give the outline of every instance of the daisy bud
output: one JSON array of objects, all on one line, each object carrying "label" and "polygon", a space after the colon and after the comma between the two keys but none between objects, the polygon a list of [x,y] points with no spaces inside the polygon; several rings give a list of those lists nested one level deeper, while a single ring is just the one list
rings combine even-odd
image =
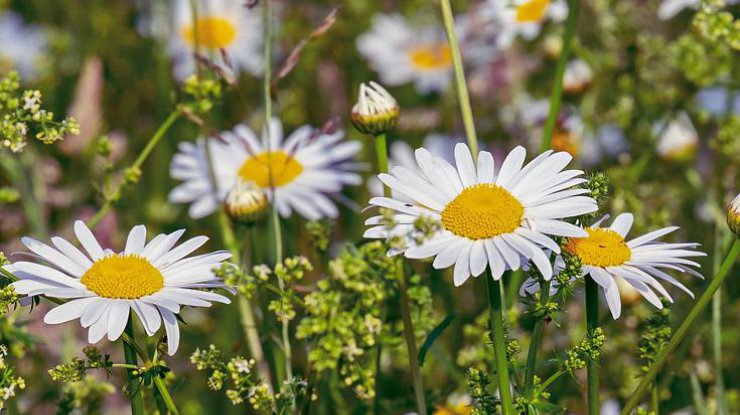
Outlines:
[{"label": "daisy bud", "polygon": [[358,101],[352,109],[351,118],[353,124],[360,133],[376,136],[384,133],[394,127],[399,117],[400,109],[396,101],[383,87],[376,83],[371,81],[369,85],[361,83]]},{"label": "daisy bud", "polygon": [[238,223],[248,225],[252,224],[264,217],[268,210],[269,202],[264,191],[252,182],[245,182],[239,179],[227,196],[225,203],[225,209],[228,215],[234,223]]},{"label": "daisy bud", "polygon": [[727,223],[730,228],[736,235],[740,236],[740,192],[733,200],[728,207],[727,216]]}]

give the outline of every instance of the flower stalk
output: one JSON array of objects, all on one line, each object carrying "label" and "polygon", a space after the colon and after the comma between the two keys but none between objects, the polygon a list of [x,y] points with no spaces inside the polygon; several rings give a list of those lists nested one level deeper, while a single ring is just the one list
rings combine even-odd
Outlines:
[{"label": "flower stalk", "polygon": [[[131,407],[132,415],[145,415],[141,389],[141,385],[135,374],[135,369],[127,369],[128,383],[128,393]],[[138,367],[137,356],[137,351],[133,344],[135,342],[135,338],[133,322],[133,318],[130,314],[124,332],[131,341],[122,341],[126,364],[131,366]]]},{"label": "flower stalk", "polygon": [[491,333],[494,351],[494,360],[502,409],[503,415],[511,415],[515,414],[511,389],[511,385],[509,375],[509,367],[506,354],[506,347],[505,330],[503,320],[503,304],[501,296],[501,280],[496,280],[489,274],[490,278],[486,278],[486,282],[489,300],[490,323]]},{"label": "flower stalk", "polygon": [[577,20],[579,10],[580,0],[568,0],[568,16],[566,22],[565,32],[563,36],[563,47],[557,62],[554,83],[550,98],[550,108],[544,129],[543,138],[540,151],[544,152],[551,148],[552,138],[555,126],[562,102],[563,76],[564,76],[573,42],[575,36]]},{"label": "flower stalk", "polygon": [[701,314],[712,299],[715,293],[730,273],[740,252],[740,238],[735,238],[732,246],[725,259],[710,284],[682,322],[669,342],[657,357],[652,365],[630,397],[621,413],[623,415],[629,415],[639,403],[649,387],[655,380],[658,374],[668,361],[668,359],[685,338],[697,317]]},{"label": "flower stalk", "polygon": [[[594,333],[599,326],[599,299],[598,286],[591,276],[585,276],[586,294],[586,324],[588,333]],[[588,359],[586,363],[587,381],[588,415],[598,415],[600,410],[599,395],[599,369],[598,360],[592,359]]]}]

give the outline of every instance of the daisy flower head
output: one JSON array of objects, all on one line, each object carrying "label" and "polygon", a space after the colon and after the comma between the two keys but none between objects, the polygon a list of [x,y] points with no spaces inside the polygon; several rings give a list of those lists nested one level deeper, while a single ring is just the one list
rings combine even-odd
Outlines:
[{"label": "daisy flower head", "polygon": [[[365,238],[405,238],[406,246],[392,249],[390,254],[403,253],[407,258],[418,259],[434,257],[433,266],[438,269],[454,266],[454,285],[459,286],[471,276],[480,276],[489,266],[493,278],[499,280],[506,269],[515,270],[531,261],[547,280],[554,274],[545,249],[560,252],[558,245],[546,235],[583,237],[587,235],[583,229],[561,220],[597,211],[596,202],[587,195],[588,189],[571,189],[586,181],[579,170],[563,170],[573,157],[564,152],[547,151],[525,165],[526,150],[519,146],[509,153],[497,171],[492,155],[485,151],[479,152],[476,163],[466,144],[458,144],[455,148],[455,161],[456,167],[423,148],[417,149],[415,154],[420,173],[402,166],[391,169],[390,174],[380,174],[379,178],[395,192],[393,198],[377,197],[371,199],[369,204],[395,211],[393,222],[397,225],[389,229],[386,218],[381,215],[368,219]],[[406,236],[413,232],[416,220],[421,217],[430,218],[441,223],[440,230],[426,240],[419,242]]]},{"label": "daisy flower head", "polygon": [[517,38],[521,37],[526,40],[532,40],[539,35],[543,25],[549,20],[560,22],[566,19],[568,12],[566,0],[489,0],[487,14],[489,14],[500,31],[498,36],[499,48],[504,49],[509,48]]},{"label": "daisy flower head", "polygon": [[43,54],[47,45],[47,41],[42,29],[34,25],[26,25],[19,14],[9,11],[0,11],[0,73],[4,73],[12,69],[16,69],[24,80],[31,80],[39,76],[39,66],[43,58]]},{"label": "daisy flower head", "polygon": [[600,227],[602,220],[585,229],[588,235],[582,238],[570,237],[562,250],[571,255],[580,257],[583,275],[589,275],[604,291],[608,307],[614,319],[620,318],[621,309],[619,278],[627,283],[658,309],[662,309],[663,305],[658,294],[672,302],[672,298],[668,292],[659,282],[664,281],[681,289],[693,298],[693,294],[682,284],[665,271],[670,270],[689,273],[701,278],[701,274],[692,268],[700,268],[699,264],[689,258],[707,255],[693,249],[700,245],[696,243],[667,243],[656,240],[674,231],[679,227],[668,227],[656,230],[630,240],[625,240],[633,224],[633,214],[624,213],[617,216],[610,227]]},{"label": "daisy flower head", "polygon": [[20,279],[12,284],[17,293],[32,296],[42,295],[53,298],[68,299],[66,303],[55,307],[43,317],[46,324],[59,324],[80,318],[81,327],[88,328],[88,340],[91,344],[99,342],[106,334],[110,341],[117,340],[123,332],[131,312],[138,316],[147,334],[151,337],[164,325],[168,343],[168,354],[172,355],[177,351],[180,336],[177,318],[182,306],[209,307],[212,302],[230,303],[228,297],[202,289],[226,288],[212,269],[231,256],[228,252],[220,251],[194,256],[189,256],[209,239],[204,236],[195,237],[175,246],[185,230],[158,235],[147,243],[145,225],[135,226],[129,233],[124,250],[120,252],[102,248],[92,233],[81,220],[74,223],[75,234],[84,252],[68,241],[58,236],[51,238],[52,246],[28,237],[23,238],[22,242],[40,262],[17,261],[5,267]]},{"label": "daisy flower head", "polygon": [[387,85],[395,86],[413,82],[420,93],[440,92],[446,90],[451,80],[452,66],[452,56],[450,47],[442,31],[435,28],[416,29],[409,24],[403,16],[395,14],[391,15],[380,14],[374,17],[370,31],[360,36],[357,41],[357,49],[369,62],[371,67],[378,72],[381,82]]},{"label": "daisy flower head", "polygon": [[[173,0],[173,30],[169,42],[169,52],[174,61],[174,71],[176,79],[183,80],[195,72],[196,62],[194,55],[197,51],[202,55],[220,64],[226,64],[223,54],[227,56],[234,70],[242,70],[253,75],[261,74],[263,66],[262,50],[263,34],[260,13],[245,6],[243,1],[235,0]],[[196,4],[196,11],[190,6]]]},{"label": "daisy flower head", "polygon": [[360,86],[358,101],[353,107],[351,114],[351,120],[354,126],[363,134],[376,136],[384,133],[394,127],[400,115],[400,108],[394,97],[380,85],[372,81],[368,84],[362,83]]},{"label": "daisy flower head", "polygon": [[[254,131],[245,125],[239,125],[231,131],[224,132],[217,138],[200,138],[194,143],[181,143],[177,154],[173,158],[170,171],[173,178],[183,182],[170,192],[168,199],[173,203],[190,203],[189,214],[194,219],[205,217],[220,208],[233,188],[240,182],[249,183],[264,191],[269,201],[275,204],[281,216],[288,217],[295,211],[309,220],[316,220],[327,217],[335,218],[338,214],[338,208],[327,195],[339,193],[344,185],[356,185],[361,183],[361,178],[355,171],[358,167],[352,160],[362,147],[359,142],[343,140],[344,131],[326,132],[303,125],[283,140],[283,126],[277,118],[273,118],[268,128],[263,130],[263,141],[259,140]],[[208,160],[208,153],[214,162],[210,167]],[[211,178],[211,167],[215,177]],[[206,142],[209,148],[206,152]]]},{"label": "daisy flower head", "polygon": [[740,192],[732,201],[729,205],[727,209],[727,223],[730,228],[736,235],[740,236]]}]

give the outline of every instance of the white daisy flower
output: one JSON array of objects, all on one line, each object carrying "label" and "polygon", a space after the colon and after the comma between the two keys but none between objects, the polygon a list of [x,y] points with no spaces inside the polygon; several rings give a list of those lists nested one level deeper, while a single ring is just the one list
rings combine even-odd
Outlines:
[{"label": "white daisy flower", "polygon": [[680,111],[676,117],[666,122],[657,123],[654,127],[654,132],[658,137],[658,141],[656,150],[659,156],[665,159],[672,160],[682,159],[693,154],[697,149],[699,145],[699,140],[698,133],[693,124],[690,118],[686,112]]},{"label": "white daisy flower", "polygon": [[176,78],[182,80],[195,72],[196,64],[194,56],[196,43],[200,49],[200,53],[218,63],[224,64],[222,54],[223,50],[236,70],[243,70],[253,75],[261,75],[263,68],[262,44],[263,40],[262,22],[259,11],[247,8],[241,0],[197,0],[197,20],[195,20],[190,0],[173,0],[173,31],[169,43],[169,52],[174,61],[174,70]]},{"label": "white daisy flower", "polygon": [[[439,133],[430,133],[423,140],[422,146],[427,149],[432,153],[441,157],[448,162],[454,161],[454,147],[460,141],[455,139],[451,136]],[[413,170],[416,173],[421,174],[416,162],[413,149],[409,144],[404,141],[395,141],[390,145],[389,158],[389,169],[398,166],[403,166]],[[383,183],[375,176],[368,179],[368,187],[372,196],[383,196]]]},{"label": "white daisy flower", "polygon": [[17,70],[24,81],[32,80],[38,76],[39,65],[47,45],[47,41],[42,29],[34,25],[25,25],[21,16],[13,11],[0,12],[0,73],[13,69]]},{"label": "white daisy flower", "polygon": [[377,71],[382,83],[391,86],[395,86],[413,82],[419,92],[425,93],[445,91],[451,82],[452,66],[452,57],[450,48],[443,31],[436,28],[428,28],[416,31],[401,15],[381,15],[374,16],[370,31],[360,36],[357,41],[357,49],[369,62],[372,68]]},{"label": "white daisy flower", "polygon": [[621,311],[620,290],[617,279],[621,278],[635,289],[647,300],[660,310],[664,306],[655,291],[672,303],[672,298],[659,281],[665,281],[683,290],[693,298],[693,294],[683,284],[663,270],[674,270],[688,273],[703,278],[693,267],[700,268],[699,264],[687,258],[705,256],[705,253],[694,250],[700,244],[696,243],[666,243],[655,240],[678,229],[678,227],[668,227],[656,230],[628,241],[625,239],[633,223],[633,214],[624,213],[617,216],[610,227],[606,228],[599,227],[604,218],[585,230],[589,235],[584,238],[569,238],[563,250],[572,255],[577,255],[581,260],[584,275],[590,275],[604,292],[608,306],[614,319],[619,318]]},{"label": "white daisy flower", "polygon": [[367,238],[384,238],[409,235],[413,230],[415,220],[422,215],[440,221],[443,227],[436,235],[417,246],[412,238],[407,238],[407,248],[395,250],[391,253],[403,252],[407,258],[418,259],[434,257],[433,267],[441,269],[454,265],[454,283],[458,287],[472,275],[477,277],[490,267],[493,278],[499,280],[506,269],[516,270],[531,260],[546,279],[552,278],[552,267],[544,248],[559,252],[559,246],[546,235],[569,236],[587,236],[585,230],[559,219],[582,215],[597,210],[596,202],[586,195],[588,189],[570,189],[586,181],[579,170],[562,170],[573,159],[568,153],[547,151],[524,166],[526,152],[523,147],[516,147],[507,157],[496,174],[493,156],[485,151],[480,152],[476,164],[466,144],[458,144],[454,150],[457,168],[423,148],[416,150],[416,160],[421,174],[403,166],[393,168],[390,174],[379,174],[380,179],[394,191],[403,196],[403,201],[396,198],[374,197],[369,204],[397,211],[394,217],[396,225],[390,232],[383,223],[383,216],[372,217],[365,223],[371,227],[364,233]]},{"label": "white daisy flower", "polygon": [[59,236],[51,238],[53,247],[28,237],[22,238],[22,243],[47,265],[33,262],[19,261],[5,267],[20,279],[11,284],[19,294],[65,299],[69,301],[50,310],[43,318],[46,324],[58,324],[80,318],[81,327],[88,328],[88,342],[98,343],[106,334],[110,341],[117,340],[124,331],[131,309],[138,316],[147,334],[151,337],[159,330],[163,322],[168,341],[168,354],[173,355],[178,348],[180,334],[176,316],[183,306],[209,307],[212,302],[230,303],[229,299],[219,294],[201,289],[226,287],[211,270],[232,255],[223,251],[187,257],[209,239],[205,235],[192,238],[175,247],[184,230],[158,235],[146,244],[146,228],[142,225],[135,226],[129,233],[124,250],[118,253],[102,248],[86,225],[81,220],[74,223],[74,232],[85,252]]},{"label": "white daisy flower", "polygon": [[226,199],[228,194],[238,181],[249,182],[264,190],[271,202],[275,203],[281,216],[289,217],[294,210],[307,219],[312,220],[338,216],[338,209],[327,195],[340,192],[344,185],[356,185],[361,183],[361,177],[353,171],[358,167],[351,161],[361,148],[361,143],[353,141],[342,141],[345,132],[323,133],[309,126],[301,126],[283,141],[283,126],[277,118],[273,118],[268,132],[263,130],[263,137],[270,142],[269,149],[263,147],[256,134],[247,126],[240,125],[216,138],[209,139],[210,155],[215,162],[212,167],[216,180],[212,180],[203,137],[195,143],[180,143],[179,153],[174,156],[171,167],[171,177],[184,182],[170,192],[169,201],[175,203],[191,203],[189,213],[192,218],[197,219],[215,212]]},{"label": "white daisy flower", "polygon": [[564,21],[568,14],[568,8],[565,0],[489,0],[487,13],[493,20],[495,24],[499,29],[498,41],[501,49],[508,49],[518,37],[528,40],[532,40],[538,36],[544,24],[549,20],[559,22]]}]

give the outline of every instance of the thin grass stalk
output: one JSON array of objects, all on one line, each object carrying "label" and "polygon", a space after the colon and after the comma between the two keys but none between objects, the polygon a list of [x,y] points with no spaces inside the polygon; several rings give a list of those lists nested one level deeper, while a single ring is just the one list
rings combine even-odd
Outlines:
[{"label": "thin grass stalk", "polygon": [[623,415],[629,415],[640,402],[645,393],[667,362],[670,357],[685,338],[694,322],[710,302],[714,294],[719,288],[731,271],[740,252],[740,238],[736,238],[730,250],[717,273],[713,278],[710,284],[682,322],[671,339],[659,354],[625,405],[621,413]]},{"label": "thin grass stalk", "polygon": [[503,321],[503,305],[501,295],[501,281],[492,279],[494,278],[489,273],[489,278],[486,278],[486,282],[489,300],[490,324],[491,334],[494,351],[494,360],[503,415],[511,415],[515,414],[511,389],[511,384],[509,374],[509,367],[506,352],[505,330]]},{"label": "thin grass stalk", "polygon": [[[135,369],[127,369],[128,387],[128,393],[132,415],[145,415],[143,403],[143,399],[141,390],[142,386],[135,373]],[[135,343],[135,336],[133,322],[133,316],[129,315],[128,321],[125,328],[124,333],[130,338],[131,342],[123,341],[122,342],[126,364],[138,367],[137,353],[136,349],[132,343]]]},{"label": "thin grass stalk", "polygon": [[568,0],[568,4],[569,10],[566,22],[565,32],[563,36],[563,47],[557,62],[556,66],[554,83],[550,98],[550,107],[547,119],[545,124],[541,149],[543,152],[550,149],[553,133],[562,102],[563,77],[567,66],[571,48],[575,35],[580,2],[579,0]]},{"label": "thin grass stalk", "polygon": [[[598,284],[589,276],[585,276],[586,294],[586,326],[588,335],[591,335],[599,326],[599,301]],[[599,399],[599,364],[598,360],[588,359],[586,363],[587,381],[588,415],[599,415],[600,406]]]}]

